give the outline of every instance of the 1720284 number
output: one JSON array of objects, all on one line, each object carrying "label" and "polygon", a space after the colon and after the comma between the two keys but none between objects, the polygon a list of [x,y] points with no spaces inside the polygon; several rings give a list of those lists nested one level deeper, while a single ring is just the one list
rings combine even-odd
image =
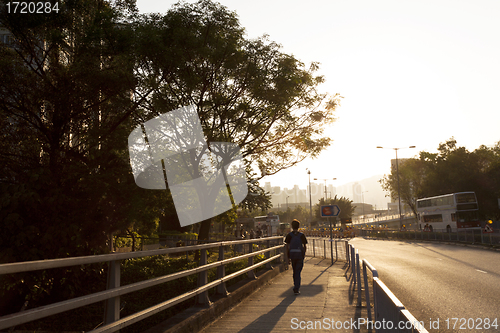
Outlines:
[{"label": "1720284 number", "polygon": [[445,320],[447,327],[447,329],[468,330],[476,329],[481,330],[498,329],[498,319],[496,318],[492,319],[488,318],[449,318]]},{"label": "1720284 number", "polygon": [[59,2],[52,3],[47,1],[45,2],[42,1],[38,2],[6,2],[7,14],[47,14],[55,12],[55,13],[59,13]]}]

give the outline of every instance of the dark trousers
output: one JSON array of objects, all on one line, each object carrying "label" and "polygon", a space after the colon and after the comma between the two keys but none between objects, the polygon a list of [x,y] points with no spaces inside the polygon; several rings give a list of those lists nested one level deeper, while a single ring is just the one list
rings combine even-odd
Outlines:
[{"label": "dark trousers", "polygon": [[303,267],[304,261],[303,257],[300,259],[293,259],[291,260],[292,264],[293,274],[294,287],[294,291],[298,291],[300,287],[301,283],[301,272]]}]

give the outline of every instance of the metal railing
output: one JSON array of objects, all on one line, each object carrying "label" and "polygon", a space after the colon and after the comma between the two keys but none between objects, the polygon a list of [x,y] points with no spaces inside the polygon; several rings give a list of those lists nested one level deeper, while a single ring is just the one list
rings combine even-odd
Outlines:
[{"label": "metal railing", "polygon": [[346,240],[333,239],[332,241],[326,238],[316,238],[308,237],[308,249],[305,256],[322,257],[326,259],[344,260],[348,260],[347,250],[348,241]]},{"label": "metal railing", "polygon": [[[270,269],[273,260],[282,260],[284,253],[283,236],[235,241],[228,241],[198,245],[154,250],[67,258],[14,263],[0,265],[0,275],[34,271],[96,263],[109,262],[109,276],[107,290],[24,311],[0,317],[0,329],[9,328],[102,301],[106,301],[104,326],[97,328],[91,332],[114,332],[153,315],[190,298],[197,297],[197,302],[204,304],[210,303],[208,292],[211,288],[217,288],[217,294],[227,294],[225,283],[229,280],[246,273],[251,278],[255,278],[255,269],[265,264]],[[200,265],[195,268],[131,284],[120,286],[120,261],[127,259],[186,252],[187,251],[200,251]],[[127,317],[120,319],[120,296],[194,274],[198,274],[198,287],[190,291]],[[235,245],[241,247],[248,244],[248,253],[224,260],[224,247]],[[229,275],[225,276],[225,265],[248,257],[248,263],[247,267]],[[219,247],[219,257],[217,262],[207,263],[207,249]],[[208,282],[208,269],[217,268],[217,277],[213,282]],[[266,259],[254,265],[254,256],[264,254]],[[264,243],[266,248],[257,251],[253,251],[253,244],[260,244]]]},{"label": "metal railing", "polygon": [[[377,270],[365,259],[360,260],[358,251],[349,243],[348,248],[350,255],[348,263],[352,274],[353,284],[357,289],[357,306],[362,307],[362,291],[361,270],[363,277],[363,283],[365,291],[365,299],[367,311],[367,327],[373,328],[377,333],[388,332],[415,333],[425,333],[429,332],[425,328],[423,322],[419,322],[405,307],[382,281],[379,279]],[[371,306],[368,271],[370,271],[372,276],[373,312],[373,318]]]},{"label": "metal railing", "polygon": [[403,231],[378,229],[361,229],[356,232],[360,236],[364,236],[380,238],[386,238],[414,240],[444,241],[453,242],[457,242],[475,244],[496,245],[496,246],[500,245],[500,230],[497,229],[490,233],[485,233],[480,229],[465,228],[455,230],[457,231],[437,230],[432,231],[414,230]]}]

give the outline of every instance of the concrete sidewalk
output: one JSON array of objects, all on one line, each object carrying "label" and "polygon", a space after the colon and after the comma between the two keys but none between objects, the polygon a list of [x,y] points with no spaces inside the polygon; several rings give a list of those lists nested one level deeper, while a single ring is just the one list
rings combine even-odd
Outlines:
[{"label": "concrete sidewalk", "polygon": [[345,262],[337,262],[331,267],[331,260],[307,257],[302,274],[301,294],[296,296],[292,291],[293,283],[291,268],[273,279],[266,285],[255,292],[201,331],[205,333],[236,332],[289,332],[293,331],[314,332],[373,332],[366,327],[358,325],[358,317],[361,322],[367,318],[366,307],[356,308],[356,296],[352,290],[351,280],[348,281],[345,275]]}]

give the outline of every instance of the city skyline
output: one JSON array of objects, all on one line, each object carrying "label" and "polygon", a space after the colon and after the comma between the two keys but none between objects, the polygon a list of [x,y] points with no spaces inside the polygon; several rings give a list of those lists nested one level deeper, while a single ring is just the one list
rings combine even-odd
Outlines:
[{"label": "city skyline", "polygon": [[[336,195],[339,197],[345,197],[359,204],[363,203],[372,205],[374,209],[387,209],[390,199],[382,189],[378,180],[382,178],[382,175],[376,175],[369,178],[336,186],[327,183],[327,197],[332,199]],[[267,192],[271,193],[271,201],[274,208],[286,207],[287,202],[286,198],[288,197],[288,206],[296,206],[296,204],[304,204],[305,208],[309,208],[309,197],[308,186],[302,187],[296,184],[288,186],[274,186],[272,182],[266,182],[260,186]],[[325,196],[324,190],[325,186],[324,182],[311,181],[311,199],[313,207],[322,198]]]}]

